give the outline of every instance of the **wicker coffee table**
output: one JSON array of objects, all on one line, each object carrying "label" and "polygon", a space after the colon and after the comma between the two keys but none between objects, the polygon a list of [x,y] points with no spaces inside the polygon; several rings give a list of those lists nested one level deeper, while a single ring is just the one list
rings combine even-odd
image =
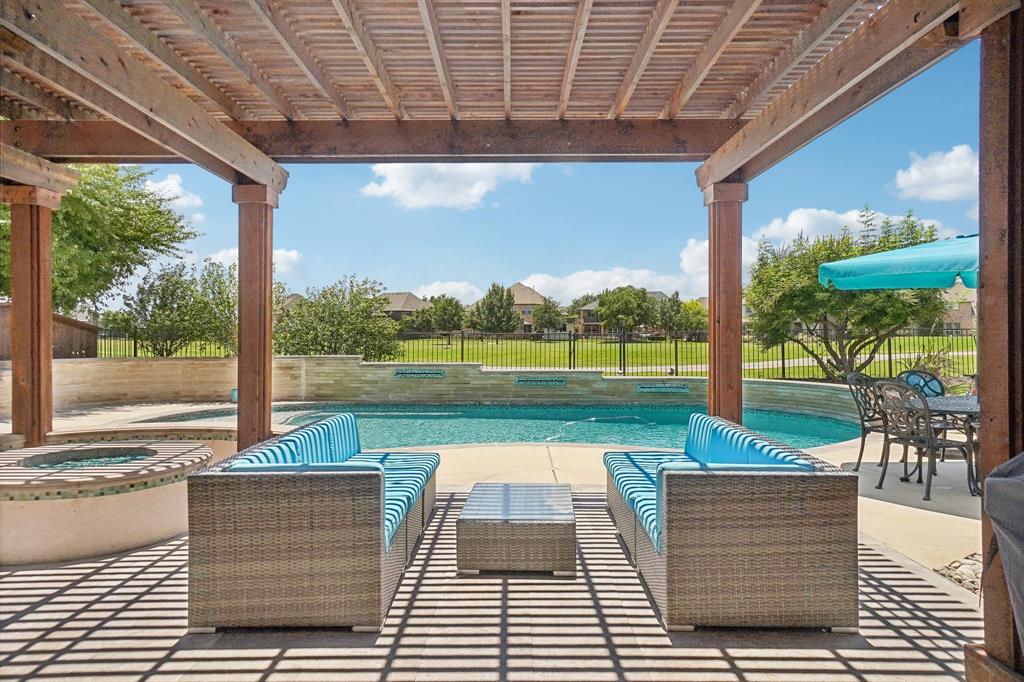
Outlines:
[{"label": "wicker coffee table", "polygon": [[576,550],[575,521],[570,486],[560,484],[493,483],[476,483],[457,521],[457,561],[459,574],[487,571],[512,572],[539,571],[571,576],[576,575]]}]

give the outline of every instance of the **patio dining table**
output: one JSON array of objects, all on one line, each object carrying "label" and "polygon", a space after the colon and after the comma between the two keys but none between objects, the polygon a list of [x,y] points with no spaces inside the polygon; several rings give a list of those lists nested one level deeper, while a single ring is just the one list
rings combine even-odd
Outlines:
[{"label": "patio dining table", "polygon": [[977,420],[980,418],[980,403],[977,395],[967,395],[959,396],[943,395],[926,398],[927,405],[932,414],[944,417],[959,430],[963,432],[966,438],[966,444],[970,453],[970,457],[967,463],[968,473],[968,486],[972,495],[977,496],[980,492],[978,479],[977,458],[974,445]]}]

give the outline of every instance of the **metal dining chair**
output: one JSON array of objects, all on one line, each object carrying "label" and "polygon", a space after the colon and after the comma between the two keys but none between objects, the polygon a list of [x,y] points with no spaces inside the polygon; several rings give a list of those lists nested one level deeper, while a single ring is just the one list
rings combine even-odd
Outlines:
[{"label": "metal dining chair", "polygon": [[861,432],[859,453],[853,471],[858,471],[865,451],[866,439],[869,433],[885,433],[883,418],[877,405],[875,395],[871,388],[876,380],[865,374],[858,372],[850,372],[847,376],[847,383],[856,404],[860,420]]},{"label": "metal dining chair", "polygon": [[899,381],[918,389],[925,397],[931,397],[942,396],[946,394],[946,386],[938,376],[930,372],[923,370],[909,370],[900,373],[896,378]]},{"label": "metal dining chair", "polygon": [[936,470],[936,460],[940,451],[944,449],[958,450],[963,456],[968,465],[968,473],[973,465],[969,449],[966,443],[947,439],[941,436],[929,408],[924,393],[918,389],[903,382],[877,381],[872,387],[879,408],[882,413],[885,431],[885,438],[882,455],[882,472],[876,488],[881,489],[886,475],[892,444],[902,446],[904,453],[904,475],[899,479],[904,482],[909,481],[914,472],[908,472],[908,452],[912,447],[917,453],[917,482],[922,483],[923,469],[927,468],[924,501],[930,500],[931,482]]}]

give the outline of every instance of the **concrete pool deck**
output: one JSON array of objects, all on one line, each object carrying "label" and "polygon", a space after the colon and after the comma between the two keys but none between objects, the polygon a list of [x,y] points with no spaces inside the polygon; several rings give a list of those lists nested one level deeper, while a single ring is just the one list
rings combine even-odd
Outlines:
[{"label": "concrete pool deck", "polygon": [[[980,550],[980,499],[969,495],[966,484],[966,469],[962,462],[950,461],[939,464],[939,475],[933,482],[932,501],[922,501],[923,486],[898,481],[902,469],[897,462],[891,464],[883,490],[875,489],[880,471],[876,464],[881,448],[881,438],[874,436],[869,440],[860,473],[859,524],[862,533],[929,568],[935,569]],[[515,443],[408,448],[402,449],[440,452],[442,463],[437,475],[439,492],[466,493],[477,481],[538,482],[569,483],[577,493],[604,492],[605,474],[602,462],[604,452],[611,449],[624,449],[622,445],[532,444]],[[66,431],[126,427],[138,421],[187,412],[232,407],[225,403],[163,403],[143,405],[119,405],[65,410],[54,417],[54,431]],[[845,469],[852,469],[860,442],[855,440],[809,449],[810,453]],[[204,422],[208,424],[233,425],[233,419]],[[9,432],[9,422],[0,424],[0,433]],[[160,423],[146,423],[147,428],[159,427]]]}]

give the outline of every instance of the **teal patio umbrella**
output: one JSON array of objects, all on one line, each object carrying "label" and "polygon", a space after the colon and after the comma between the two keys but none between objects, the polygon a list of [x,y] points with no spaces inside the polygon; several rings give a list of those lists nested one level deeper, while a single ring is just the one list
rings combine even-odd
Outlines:
[{"label": "teal patio umbrella", "polygon": [[927,288],[948,288],[954,285],[958,277],[968,288],[977,288],[979,261],[979,240],[976,234],[943,240],[822,264],[819,268],[819,282],[824,286],[831,284],[841,290]]}]

